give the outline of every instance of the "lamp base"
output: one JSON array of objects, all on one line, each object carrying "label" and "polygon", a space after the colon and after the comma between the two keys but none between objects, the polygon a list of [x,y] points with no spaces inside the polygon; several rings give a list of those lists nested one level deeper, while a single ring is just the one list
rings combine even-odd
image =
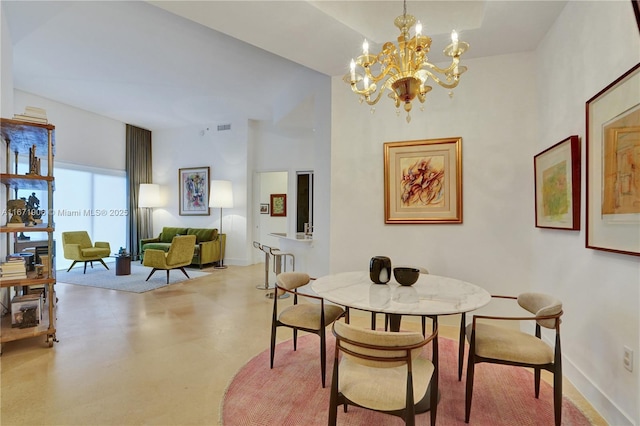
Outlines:
[{"label": "lamp base", "polygon": [[224,265],[223,260],[220,260],[218,264],[216,265],[214,265],[214,269],[227,269],[227,267],[228,266]]}]

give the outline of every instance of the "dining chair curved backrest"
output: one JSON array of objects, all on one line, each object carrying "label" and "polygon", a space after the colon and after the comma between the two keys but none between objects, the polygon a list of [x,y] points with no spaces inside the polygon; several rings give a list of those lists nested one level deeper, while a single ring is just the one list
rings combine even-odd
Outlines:
[{"label": "dining chair curved backrest", "polygon": [[[343,404],[345,413],[350,405],[381,412],[403,418],[407,425],[415,425],[415,404],[429,395],[431,424],[435,425],[437,410],[438,386],[438,362],[437,325],[427,338],[418,332],[392,332],[364,329],[346,323],[336,322],[333,327],[333,333],[336,338],[329,413],[329,425],[337,425],[337,407]],[[425,355],[423,347],[431,341],[433,348],[431,361]]]}]

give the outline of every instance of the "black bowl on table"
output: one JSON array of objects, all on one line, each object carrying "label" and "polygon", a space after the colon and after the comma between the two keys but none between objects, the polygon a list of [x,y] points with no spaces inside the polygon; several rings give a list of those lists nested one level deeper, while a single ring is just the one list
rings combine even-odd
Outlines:
[{"label": "black bowl on table", "polygon": [[397,282],[401,285],[406,286],[410,286],[414,284],[418,279],[421,271],[417,268],[411,267],[395,267],[393,270],[394,277]]}]

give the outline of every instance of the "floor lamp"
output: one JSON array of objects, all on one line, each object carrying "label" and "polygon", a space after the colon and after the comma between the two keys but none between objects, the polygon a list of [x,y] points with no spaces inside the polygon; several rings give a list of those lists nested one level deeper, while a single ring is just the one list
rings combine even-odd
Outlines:
[{"label": "floor lamp", "polygon": [[[220,208],[220,234],[223,234],[222,224],[223,220],[222,213],[222,208],[233,208],[233,200],[232,183],[231,181],[217,180],[212,180],[210,187],[210,194],[209,207]],[[218,266],[214,268],[220,269],[227,268],[224,264],[224,250],[222,246],[222,235],[219,239],[220,247],[220,261]]]},{"label": "floor lamp", "polygon": [[[153,231],[152,226],[152,208],[160,206],[160,186],[157,184],[150,184],[140,184],[138,195],[138,207],[146,210],[149,214],[149,220],[144,220],[144,229],[141,230],[142,233],[141,238],[150,238]],[[137,250],[141,250],[139,246]]]}]

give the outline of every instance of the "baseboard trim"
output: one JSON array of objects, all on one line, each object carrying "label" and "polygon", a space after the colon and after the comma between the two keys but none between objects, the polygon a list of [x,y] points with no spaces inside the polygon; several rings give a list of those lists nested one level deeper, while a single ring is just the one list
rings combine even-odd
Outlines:
[{"label": "baseboard trim", "polygon": [[563,375],[583,396],[591,405],[610,425],[623,426],[633,426],[636,424],[631,417],[624,412],[614,401],[595,384],[589,378],[584,372],[577,367],[570,359],[563,355]]}]

